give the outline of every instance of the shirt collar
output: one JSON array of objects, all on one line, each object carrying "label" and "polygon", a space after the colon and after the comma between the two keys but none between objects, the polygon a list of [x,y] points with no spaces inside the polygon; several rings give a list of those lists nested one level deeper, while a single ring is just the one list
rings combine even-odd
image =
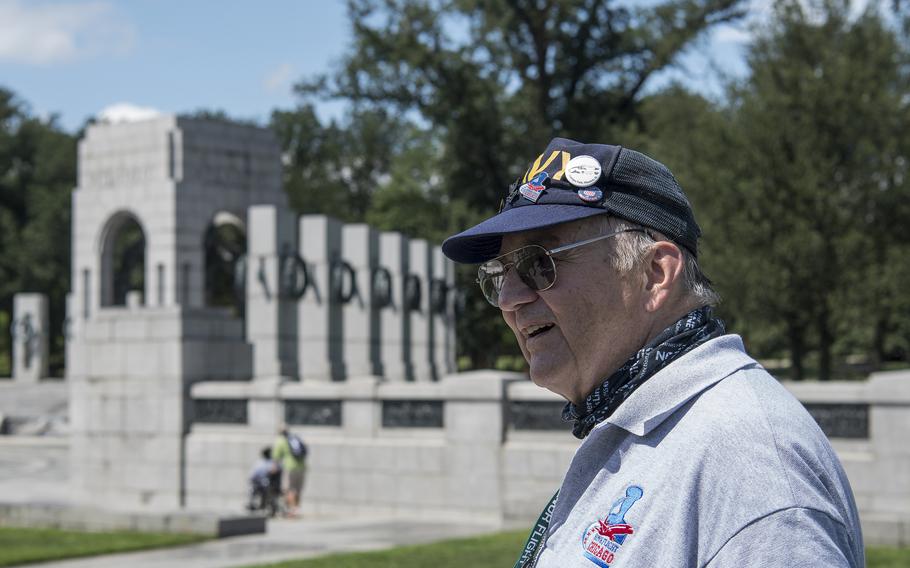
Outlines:
[{"label": "shirt collar", "polygon": [[598,429],[606,424],[612,424],[639,436],[646,435],[687,402],[708,388],[740,369],[758,364],[745,351],[741,338],[734,334],[727,334],[708,341],[682,356],[654,375],[643,384],[608,418],[594,428]]}]

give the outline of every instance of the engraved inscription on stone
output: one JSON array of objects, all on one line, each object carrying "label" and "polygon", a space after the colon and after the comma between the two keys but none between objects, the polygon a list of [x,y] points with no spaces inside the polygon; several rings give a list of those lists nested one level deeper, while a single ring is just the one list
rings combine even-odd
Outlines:
[{"label": "engraved inscription on stone", "polygon": [[226,424],[247,424],[247,399],[198,399],[194,401],[194,422],[199,423]]},{"label": "engraved inscription on stone", "polygon": [[252,173],[251,156],[249,152],[228,148],[220,148],[212,149],[187,141],[184,168],[184,180],[199,182],[226,187],[248,187],[252,182]]},{"label": "engraved inscription on stone", "polygon": [[285,423],[292,425],[319,426],[342,426],[342,405],[340,400],[285,400]]},{"label": "engraved inscription on stone", "polygon": [[443,428],[443,401],[390,400],[382,401],[382,426],[388,428]]},{"label": "engraved inscription on stone", "polygon": [[509,401],[508,423],[509,429],[522,430],[543,430],[566,431],[571,429],[571,423],[563,420],[561,416],[565,403],[544,401]]},{"label": "engraved inscription on stone", "polygon": [[831,438],[869,439],[869,404],[863,404],[806,403],[804,405],[826,435]]},{"label": "engraved inscription on stone", "polygon": [[139,159],[134,162],[120,162],[109,165],[102,162],[91,162],[84,166],[85,171],[81,172],[81,183],[84,187],[101,188],[120,186],[127,187],[160,180],[166,179],[163,168],[155,162],[142,163]]}]

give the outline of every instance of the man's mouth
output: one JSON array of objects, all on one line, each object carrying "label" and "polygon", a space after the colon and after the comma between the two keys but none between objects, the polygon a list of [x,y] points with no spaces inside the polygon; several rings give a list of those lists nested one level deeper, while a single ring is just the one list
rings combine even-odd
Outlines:
[{"label": "man's mouth", "polygon": [[552,324],[545,324],[543,325],[537,325],[528,327],[525,331],[526,331],[528,338],[532,338],[542,334],[552,329],[556,325]]}]

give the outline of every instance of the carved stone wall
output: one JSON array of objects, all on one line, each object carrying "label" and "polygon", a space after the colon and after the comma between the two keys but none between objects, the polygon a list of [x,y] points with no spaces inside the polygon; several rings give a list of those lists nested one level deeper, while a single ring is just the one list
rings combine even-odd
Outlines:
[{"label": "carved stone wall", "polygon": [[[322,215],[297,215],[289,210],[281,186],[280,150],[272,134],[264,129],[213,121],[163,117],[138,123],[91,125],[79,145],[78,186],[73,194],[72,289],[68,297],[67,373],[72,403],[72,472],[77,485],[94,495],[129,506],[172,508],[186,506],[199,476],[193,469],[193,450],[186,445],[190,428],[232,428],[271,436],[283,423],[343,427],[354,433],[371,428],[373,407],[358,396],[304,398],[285,403],[279,396],[289,383],[373,389],[388,368],[391,381],[430,381],[454,370],[454,309],[449,288],[442,285],[438,309],[431,309],[429,296],[435,269],[440,281],[451,280],[452,267],[435,246],[388,233],[383,250],[379,232],[365,225],[347,225]],[[245,303],[238,309],[206,306],[206,247],[217,218],[232,218],[246,233],[246,256],[231,258],[233,278]],[[410,419],[439,428],[441,406],[402,396],[399,406],[391,405],[385,415],[399,427]],[[233,384],[222,397],[190,398],[193,385],[206,382]],[[139,272],[137,289],[124,289],[126,265]],[[127,245],[117,244],[126,227],[131,233]]]}]

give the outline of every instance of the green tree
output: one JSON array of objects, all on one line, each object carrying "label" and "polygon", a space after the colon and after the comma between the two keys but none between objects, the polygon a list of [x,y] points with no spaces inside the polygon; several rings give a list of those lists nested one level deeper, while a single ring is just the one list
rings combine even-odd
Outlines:
[{"label": "green tree", "polygon": [[697,35],[714,24],[741,16],[739,0],[680,0],[636,8],[604,0],[551,0],[537,3],[526,0],[349,0],[349,9],[355,41],[337,73],[298,84],[300,94],[344,98],[357,104],[411,112],[434,128],[441,141],[444,154],[441,172],[448,193],[486,210],[496,204],[508,185],[554,134],[567,134],[583,139],[603,139],[639,117],[637,103],[649,78],[669,64]]},{"label": "green tree", "polygon": [[895,244],[894,231],[906,225],[905,151],[901,133],[906,122],[905,81],[901,68],[903,53],[894,36],[873,8],[851,20],[847,0],[826,2],[807,8],[795,0],[776,2],[774,19],[749,51],[750,79],[732,91],[735,139],[728,159],[738,181],[717,196],[719,205],[731,215],[727,240],[739,249],[739,259],[731,258],[727,286],[742,290],[743,315],[771,327],[782,325],[796,378],[803,378],[806,354],[817,351],[820,380],[831,378],[837,340],[857,337],[878,326],[889,329],[892,283],[881,280]]},{"label": "green tree", "polygon": [[742,271],[748,267],[749,252],[731,240],[737,220],[730,210],[733,205],[719,198],[738,183],[737,172],[730,165],[733,158],[731,144],[735,134],[731,121],[732,112],[723,105],[688,90],[677,83],[641,100],[641,117],[622,137],[624,144],[656,157],[671,169],[689,198],[702,232],[699,244],[699,263],[712,280],[723,300],[718,311],[729,328],[746,336],[751,348],[767,353],[770,339],[773,347],[774,331],[764,322],[757,325],[745,310],[748,304],[744,299],[754,280],[745,278]]},{"label": "green tree", "polygon": [[[46,293],[49,297],[51,336],[51,374],[58,374],[62,371],[64,347],[62,332],[66,295],[69,289],[70,195],[76,181],[76,140],[57,125],[55,117],[44,119],[31,116],[26,105],[9,90],[0,88],[0,310],[9,318],[12,312],[12,298],[15,293],[28,291]],[[0,349],[8,352],[10,339],[5,330],[0,335]]]},{"label": "green tree", "polygon": [[[446,236],[493,212],[510,183],[555,134],[590,140],[609,140],[641,119],[640,102],[649,79],[667,66],[707,28],[742,16],[741,0],[673,0],[641,7],[601,0],[350,0],[348,4],[354,40],[336,73],[303,81],[296,89],[306,102],[315,97],[346,99],[358,112],[383,111],[396,118],[406,141],[423,140],[423,156],[405,141],[394,148],[388,172],[396,183],[366,184],[376,190],[368,217],[381,225],[432,238]],[[459,269],[459,281],[467,294],[466,309],[459,321],[460,348],[477,366],[490,364],[491,353],[513,353],[506,328],[494,318],[475,288],[471,268]],[[420,126],[417,139],[407,134],[406,121]],[[415,165],[422,178],[413,179]],[[360,192],[360,204],[368,199]]]},{"label": "green tree", "polygon": [[334,216],[348,222],[363,222],[377,189],[388,182],[395,157],[407,149],[412,131],[407,122],[385,109],[356,109],[340,123],[333,121],[326,125],[321,123],[312,106],[307,104],[292,110],[275,110],[269,124],[278,137],[283,152],[284,184],[291,206],[300,213],[320,213]]}]

